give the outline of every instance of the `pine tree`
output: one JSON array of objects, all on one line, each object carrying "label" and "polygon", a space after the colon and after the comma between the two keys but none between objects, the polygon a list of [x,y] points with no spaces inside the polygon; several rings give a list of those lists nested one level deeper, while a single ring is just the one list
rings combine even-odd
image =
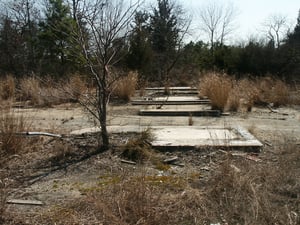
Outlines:
[{"label": "pine tree", "polygon": [[75,26],[75,22],[71,15],[69,7],[61,0],[49,0],[49,5],[45,13],[46,17],[44,21],[39,24],[40,28],[39,38],[40,44],[40,53],[43,60],[43,66],[48,72],[57,73],[66,73],[68,69],[68,64],[71,64],[72,58],[72,46],[73,48],[72,40],[72,36]]},{"label": "pine tree", "polygon": [[159,78],[163,83],[168,82],[169,77],[169,73],[174,64],[176,60],[177,54],[177,50],[179,46],[180,41],[179,34],[180,31],[178,21],[178,15],[176,15],[176,8],[174,4],[170,4],[170,0],[158,0],[158,7],[153,9],[152,15],[150,17],[150,36],[151,46],[154,53],[155,58],[154,65],[155,70],[152,72],[156,75],[154,76]]},{"label": "pine tree", "polygon": [[149,65],[151,64],[151,58],[152,52],[151,47],[149,41],[149,31],[147,21],[148,23],[149,16],[146,12],[142,12],[140,11],[136,13],[133,24],[132,31],[130,37],[130,42],[129,53],[127,57],[127,64],[130,69],[134,70],[138,70],[139,74],[144,75],[148,72]]}]

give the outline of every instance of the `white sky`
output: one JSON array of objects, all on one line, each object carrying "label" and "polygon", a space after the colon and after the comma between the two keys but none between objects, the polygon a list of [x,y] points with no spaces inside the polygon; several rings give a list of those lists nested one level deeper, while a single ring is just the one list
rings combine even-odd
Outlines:
[{"label": "white sky", "polygon": [[[261,36],[262,24],[270,15],[275,14],[279,14],[287,17],[293,29],[294,28],[300,7],[300,0],[213,0],[225,6],[228,3],[232,4],[238,9],[239,13],[236,18],[236,22],[237,28],[234,33],[232,40],[237,41],[246,40],[252,36]],[[196,28],[197,26],[197,20],[196,16],[197,10],[207,3],[212,0],[177,0],[184,8],[189,14],[193,14],[193,27]],[[156,5],[157,0],[149,0],[152,4]],[[196,30],[193,30],[192,33],[197,34]],[[202,41],[205,38],[201,36]],[[197,39],[195,36],[193,39]],[[200,35],[193,35],[196,36]]]}]

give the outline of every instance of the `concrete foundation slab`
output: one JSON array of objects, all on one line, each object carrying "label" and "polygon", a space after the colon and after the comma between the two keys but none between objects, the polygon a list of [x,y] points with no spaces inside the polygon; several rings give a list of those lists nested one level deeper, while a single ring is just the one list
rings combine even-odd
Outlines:
[{"label": "concrete foundation slab", "polygon": [[[151,143],[153,147],[162,150],[168,150],[195,149],[206,148],[204,147],[216,148],[220,147],[244,149],[253,151],[257,151],[264,145],[245,129],[239,126],[230,128],[213,126],[214,127],[196,126],[136,126],[133,125],[129,126],[108,126],[107,128],[109,133],[114,133],[141,132],[150,129],[155,139]],[[94,132],[99,132],[99,129],[93,128],[87,128],[85,129],[79,130],[71,132],[71,134],[76,135]]]},{"label": "concrete foundation slab", "polygon": [[166,127],[158,129],[153,128],[153,132],[155,139],[152,143],[153,147],[161,149],[184,148],[194,148],[213,147],[244,148],[251,148],[256,150],[262,147],[262,143],[259,141],[245,129],[241,127],[230,128],[212,127]]},{"label": "concrete foundation slab", "polygon": [[[193,87],[169,87],[168,90],[175,91],[197,91],[197,88]],[[150,91],[164,91],[165,89],[165,87],[156,87],[148,88],[150,87],[146,88],[145,89],[145,90]]]},{"label": "concrete foundation slab", "polygon": [[161,105],[159,104],[168,105],[183,105],[210,104],[210,100],[208,99],[200,99],[196,96],[165,96],[163,97],[155,97],[153,98],[145,97],[141,99],[134,99],[131,103],[134,105]]},{"label": "concrete foundation slab", "polygon": [[176,116],[204,116],[217,117],[221,116],[221,111],[217,110],[189,110],[171,109],[143,109],[139,111],[139,115],[144,116],[169,116],[167,117]]}]

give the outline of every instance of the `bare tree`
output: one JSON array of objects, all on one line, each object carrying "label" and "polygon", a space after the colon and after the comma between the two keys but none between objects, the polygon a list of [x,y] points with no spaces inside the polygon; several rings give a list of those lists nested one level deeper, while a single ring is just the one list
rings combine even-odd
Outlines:
[{"label": "bare tree", "polygon": [[269,40],[273,42],[276,48],[280,47],[281,44],[284,38],[287,34],[289,30],[289,27],[287,17],[280,14],[273,14],[269,16],[263,24],[263,26]]},{"label": "bare tree", "polygon": [[222,45],[225,41],[228,36],[234,31],[235,27],[234,21],[237,15],[238,11],[233,4],[223,5],[215,1],[211,1],[198,10],[198,14],[200,21],[200,27],[203,32],[207,34],[213,52],[214,48],[214,43],[218,42]]},{"label": "bare tree", "polygon": [[95,1],[88,1],[82,2],[81,10],[77,9],[77,13],[76,17],[80,18],[81,23],[87,24],[85,28],[78,24],[78,31],[76,37],[82,51],[82,56],[84,63],[89,70],[96,86],[96,93],[81,101],[81,103],[94,117],[99,123],[101,129],[102,145],[102,150],[107,150],[109,147],[109,137],[107,129],[107,108],[114,83],[118,78],[119,76],[113,72],[113,67],[121,59],[122,55],[121,53],[123,41],[129,33],[130,23],[134,15],[140,4],[139,0],[138,2],[127,4],[122,0],[97,0]]}]

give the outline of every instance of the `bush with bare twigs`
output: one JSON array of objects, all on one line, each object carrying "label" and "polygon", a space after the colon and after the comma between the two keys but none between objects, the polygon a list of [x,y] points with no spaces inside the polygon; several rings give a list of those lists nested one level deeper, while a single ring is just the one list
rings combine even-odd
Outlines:
[{"label": "bush with bare twigs", "polygon": [[127,76],[122,77],[115,83],[113,91],[113,95],[125,101],[130,101],[131,97],[135,94],[136,86],[137,88],[138,78],[138,73],[136,72],[130,71]]}]

